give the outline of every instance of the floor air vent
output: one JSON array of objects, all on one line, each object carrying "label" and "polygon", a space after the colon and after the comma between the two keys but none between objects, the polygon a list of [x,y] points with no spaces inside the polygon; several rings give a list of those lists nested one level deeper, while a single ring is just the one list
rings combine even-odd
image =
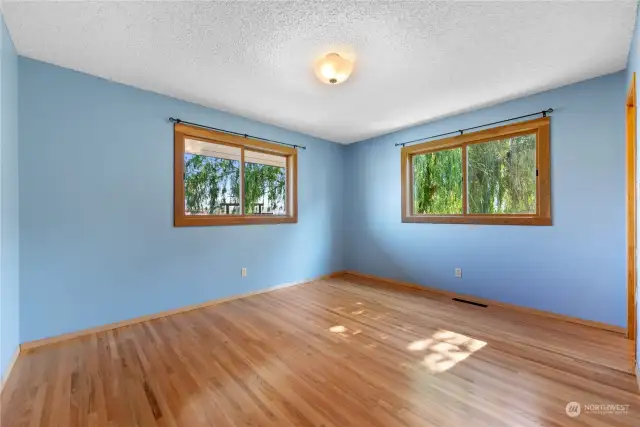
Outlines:
[{"label": "floor air vent", "polygon": [[468,304],[485,308],[488,307],[486,304],[479,303],[462,299],[458,298],[453,298],[453,300],[459,302]]}]

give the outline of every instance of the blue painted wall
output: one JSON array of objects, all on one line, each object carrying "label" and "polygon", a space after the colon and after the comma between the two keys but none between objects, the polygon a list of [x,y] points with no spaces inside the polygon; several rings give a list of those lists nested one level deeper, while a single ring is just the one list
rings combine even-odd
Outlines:
[{"label": "blue painted wall", "polygon": [[[20,138],[20,341],[29,341],[279,284],[305,279],[346,268],[622,326],[626,318],[624,174],[624,91],[627,74],[621,72],[387,135],[346,147],[25,58],[20,58],[19,124]],[[554,227],[539,227],[406,224],[400,222],[399,150],[393,143],[549,108],[557,109],[552,118],[552,191]],[[299,223],[291,225],[228,227],[174,228],[172,224],[172,129],[165,119],[171,116],[309,146],[309,150],[300,152]],[[463,279],[454,279],[453,268],[463,268]],[[248,267],[248,278],[240,278],[240,268]]]},{"label": "blue painted wall", "polygon": [[[289,282],[302,280],[343,269],[341,230],[344,146],[285,130],[25,58],[20,58],[19,128],[20,132],[20,170],[21,341],[29,341]],[[299,223],[283,225],[173,228],[173,130],[167,120],[169,116],[308,146],[299,153]],[[241,267],[248,268],[248,277],[241,278]]]},{"label": "blue painted wall", "polygon": [[19,344],[19,226],[18,201],[18,80],[16,51],[3,19],[0,18],[0,159],[0,349],[0,377],[4,377],[5,371]]},{"label": "blue painted wall", "polygon": [[[345,195],[347,218],[345,224],[345,262],[348,269],[568,315],[623,326],[626,321],[625,236],[625,177],[624,98],[625,72],[620,72],[506,103],[401,131],[348,146],[345,161],[347,165]],[[551,126],[553,227],[412,224],[401,224],[400,199],[400,150],[394,143],[463,128],[542,110],[551,107],[555,109]],[[463,277],[457,280],[453,274],[456,267],[463,268]]]},{"label": "blue painted wall", "polygon": [[[639,8],[636,21],[636,25],[633,36],[629,55],[626,79],[627,85],[626,93],[628,92],[629,86],[633,73],[636,73],[636,85],[640,85],[640,30],[638,27],[638,19],[640,19],[640,10]],[[636,334],[637,355],[640,355],[640,341],[638,338],[640,332],[637,327]],[[636,158],[637,177],[640,177],[640,158]],[[637,308],[636,319],[640,321],[640,303],[635,307]],[[640,212],[640,196],[637,199],[638,204],[637,208],[637,212]],[[640,224],[636,216],[637,230],[640,230]],[[640,124],[640,114],[636,119],[636,123]],[[640,271],[640,264],[636,264],[637,271]],[[637,137],[636,141],[640,141],[640,133]],[[636,93],[636,97],[638,97],[638,93]],[[638,156],[638,151],[635,152]]]}]

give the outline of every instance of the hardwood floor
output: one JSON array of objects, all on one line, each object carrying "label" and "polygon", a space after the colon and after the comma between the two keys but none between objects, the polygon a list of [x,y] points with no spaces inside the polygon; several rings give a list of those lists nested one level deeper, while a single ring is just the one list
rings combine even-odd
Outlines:
[{"label": "hardwood floor", "polygon": [[[365,426],[397,427],[416,426],[460,427],[465,426],[555,426],[640,427],[640,399],[630,363],[628,341],[618,334],[496,307],[482,308],[454,302],[443,296],[368,284],[372,281],[348,276],[297,286],[79,338],[21,354],[2,395],[2,426],[112,427],[117,426],[319,426],[330,427]],[[620,414],[596,414],[590,405],[616,404]],[[569,417],[564,410],[569,402],[583,403],[581,415]]]}]

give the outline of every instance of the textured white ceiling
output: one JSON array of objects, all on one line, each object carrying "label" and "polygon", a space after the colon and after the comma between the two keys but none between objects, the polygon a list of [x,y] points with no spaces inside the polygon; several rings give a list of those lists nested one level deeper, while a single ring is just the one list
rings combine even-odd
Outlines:
[{"label": "textured white ceiling", "polygon": [[[393,2],[306,2],[182,2],[136,1],[114,2],[3,1],[5,19],[19,54],[148,90],[219,109],[341,143],[349,143],[438,118],[624,69],[635,19],[636,1],[568,2],[555,1]],[[350,80],[339,86],[328,86],[316,81],[312,67],[317,58],[333,50],[356,60],[356,68]]]}]

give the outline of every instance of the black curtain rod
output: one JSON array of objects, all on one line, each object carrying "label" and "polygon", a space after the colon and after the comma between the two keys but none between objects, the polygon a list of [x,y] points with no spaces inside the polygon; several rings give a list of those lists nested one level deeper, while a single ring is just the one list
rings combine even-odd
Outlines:
[{"label": "black curtain rod", "polygon": [[406,146],[406,145],[431,139],[445,136],[455,134],[462,135],[466,131],[494,125],[511,121],[534,116],[539,115],[545,117],[554,111],[551,107],[549,109],[538,112],[516,117],[494,122],[476,126],[441,134],[413,140],[401,143],[396,143],[395,146]]},{"label": "black curtain rod", "polygon": [[178,124],[184,124],[198,127],[206,129],[213,130],[246,138],[250,138],[259,140],[278,144],[295,148],[307,149],[305,146],[294,144],[290,144],[278,141],[268,139],[247,134],[244,134],[232,131],[227,130],[194,123],[181,120],[181,119],[170,117],[168,120],[173,123]]}]

